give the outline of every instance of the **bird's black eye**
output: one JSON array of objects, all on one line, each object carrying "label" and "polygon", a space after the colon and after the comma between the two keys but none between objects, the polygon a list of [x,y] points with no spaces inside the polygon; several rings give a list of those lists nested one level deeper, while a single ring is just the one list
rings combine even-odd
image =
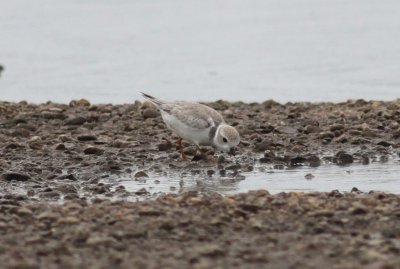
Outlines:
[{"label": "bird's black eye", "polygon": [[227,143],[228,142],[226,138],[224,136],[223,141],[225,143]]}]

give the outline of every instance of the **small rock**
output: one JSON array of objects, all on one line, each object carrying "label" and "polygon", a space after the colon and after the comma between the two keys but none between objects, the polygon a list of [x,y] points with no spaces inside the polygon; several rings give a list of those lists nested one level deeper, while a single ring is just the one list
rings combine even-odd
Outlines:
[{"label": "small rock", "polygon": [[271,144],[269,141],[263,140],[265,141],[263,141],[259,143],[255,144],[255,150],[260,152],[263,151],[264,151],[270,148]]},{"label": "small rock", "polygon": [[44,221],[42,220],[52,221],[57,220],[59,218],[59,214],[47,211],[42,213],[35,217],[38,219]]},{"label": "small rock", "polygon": [[93,135],[81,135],[77,137],[78,141],[96,141],[97,139],[97,137]]},{"label": "small rock", "polygon": [[301,166],[308,161],[307,160],[306,158],[301,156],[296,156],[298,157],[291,158],[289,164],[292,167],[299,166]]},{"label": "small rock", "polygon": [[70,107],[81,106],[85,106],[89,107],[90,106],[90,102],[88,100],[84,99],[80,99],[78,100],[72,100],[69,104]]},{"label": "small rock", "polygon": [[46,119],[59,119],[63,120],[67,118],[67,115],[64,114],[63,111],[59,112],[60,111],[45,111],[41,112],[42,117]]},{"label": "small rock", "polygon": [[370,162],[370,160],[368,156],[364,155],[362,157],[362,164],[364,165],[368,165]]},{"label": "small rock", "polygon": [[13,137],[29,137],[31,132],[26,129],[20,128],[18,128],[11,132],[11,134]]},{"label": "small rock", "polygon": [[38,150],[42,148],[43,144],[42,143],[41,137],[37,136],[33,136],[28,142],[29,147],[32,149]]},{"label": "small rock", "polygon": [[78,117],[73,117],[69,119],[66,120],[65,125],[81,125],[85,123],[86,122],[86,118],[85,118],[81,116],[76,116]]},{"label": "small rock", "polygon": [[282,126],[284,127],[279,127],[276,129],[274,129],[280,133],[289,134],[296,134],[298,132],[297,129],[294,128],[289,126]]},{"label": "small rock", "polygon": [[215,174],[215,171],[213,170],[207,170],[207,175],[210,177]]},{"label": "small rock", "polygon": [[368,213],[368,209],[364,206],[360,204],[361,205],[356,205],[350,208],[349,207],[349,212],[353,215],[363,215],[367,213]]},{"label": "small rock", "polygon": [[285,166],[282,164],[277,164],[273,166],[273,169],[281,170],[285,169]]},{"label": "small rock", "polygon": [[148,178],[149,176],[143,171],[140,171],[136,172],[134,176],[135,178],[146,177]]},{"label": "small rock", "polygon": [[66,184],[62,184],[64,185],[60,185],[56,187],[56,191],[57,190],[64,194],[68,194],[72,193],[76,194],[77,193],[77,189],[74,185]]},{"label": "small rock", "polygon": [[356,187],[353,187],[351,190],[351,192],[356,192],[357,193],[361,191]]},{"label": "small rock", "polygon": [[60,193],[59,193],[55,191],[50,191],[48,192],[44,192],[39,194],[40,199],[41,198],[54,199],[59,199],[60,197]]},{"label": "small rock", "polygon": [[172,148],[172,144],[170,142],[166,142],[164,143],[160,143],[158,146],[158,150],[161,151],[167,151],[171,149]]},{"label": "small rock", "polygon": [[319,138],[322,139],[331,139],[335,137],[335,134],[332,132],[322,132],[319,134]]},{"label": "small rock", "polygon": [[268,157],[263,157],[259,159],[259,162],[262,163],[271,163],[272,161],[272,159]]},{"label": "small rock", "polygon": [[244,175],[238,174],[234,177],[236,181],[237,180],[240,181],[238,180],[242,181],[240,180],[245,180],[246,177]]},{"label": "small rock", "polygon": [[307,134],[312,133],[317,133],[321,132],[321,131],[320,127],[319,127],[315,125],[308,125],[304,128],[304,132]]},{"label": "small rock", "polygon": [[307,162],[308,162],[310,167],[317,167],[321,165],[321,161],[319,157],[315,155],[313,155],[307,158]]},{"label": "small rock", "polygon": [[384,147],[388,147],[392,146],[392,144],[386,141],[381,141],[376,144]]},{"label": "small rock", "polygon": [[117,139],[113,141],[112,140],[111,144],[113,147],[120,148],[128,148],[130,144],[129,142],[121,140],[122,139]]},{"label": "small rock", "polygon": [[335,124],[330,127],[330,131],[333,132],[344,129],[344,125],[340,124]]},{"label": "small rock", "polygon": [[347,153],[341,151],[337,153],[334,159],[334,163],[336,160],[336,164],[340,165],[344,165],[353,163],[354,161],[354,160],[353,156]]},{"label": "small rock", "polygon": [[1,175],[1,178],[7,181],[15,180],[18,181],[26,181],[31,178],[30,177],[29,175],[15,172],[6,172]]},{"label": "small rock", "polygon": [[35,195],[35,191],[33,189],[29,189],[27,192],[27,196],[31,197]]},{"label": "small rock", "polygon": [[135,192],[136,195],[145,195],[150,193],[144,188],[142,188]]},{"label": "small rock", "polygon": [[91,155],[102,155],[104,152],[104,150],[96,147],[89,147],[84,150],[84,154]]},{"label": "small rock", "polygon": [[335,197],[339,198],[344,196],[343,194],[338,191],[340,190],[333,190],[327,195],[330,197]]},{"label": "small rock", "polygon": [[225,157],[221,155],[218,157],[217,163],[220,164],[224,162],[225,161]]},{"label": "small rock", "polygon": [[144,110],[142,114],[145,119],[150,118],[154,118],[158,116],[159,116],[160,113],[156,110],[154,109],[148,108]]},{"label": "small rock", "polygon": [[312,180],[315,176],[313,174],[309,173],[305,175],[305,179],[310,180]]},{"label": "small rock", "polygon": [[55,148],[57,150],[65,150],[66,148],[66,147],[63,143],[59,143]]},{"label": "small rock", "polygon": [[57,223],[60,224],[76,224],[80,222],[81,221],[77,218],[73,216],[66,216],[68,217],[60,218]]},{"label": "small rock", "polygon": [[64,174],[66,175],[62,175],[58,177],[57,178],[57,179],[62,180],[63,180],[67,179],[72,181],[76,181],[78,180],[75,176],[74,174]]},{"label": "small rock", "polygon": [[20,208],[17,210],[17,214],[23,216],[31,216],[33,214],[32,210],[28,209],[30,208],[23,207],[21,208]]},{"label": "small rock", "polygon": [[379,162],[384,163],[388,162],[389,161],[389,157],[386,155],[382,155],[381,157],[380,155]]}]

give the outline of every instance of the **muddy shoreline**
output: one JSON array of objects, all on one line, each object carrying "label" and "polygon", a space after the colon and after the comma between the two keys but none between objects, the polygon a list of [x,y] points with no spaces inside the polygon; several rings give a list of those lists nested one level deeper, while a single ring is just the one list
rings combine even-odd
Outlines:
[{"label": "muddy shoreline", "polygon": [[[67,104],[39,104],[0,102],[0,232],[0,263],[5,268],[196,268],[353,268],[396,268],[400,266],[400,232],[398,228],[400,196],[376,192],[361,193],[355,189],[346,193],[337,192],[300,194],[296,193],[271,195],[265,190],[225,197],[213,192],[201,193],[178,191],[178,195],[153,193],[147,187],[131,193],[115,181],[123,176],[137,182],[149,180],[155,175],[172,175],[213,179],[246,180],[242,174],[264,166],[271,166],[277,169],[301,166],[317,167],[326,163],[342,166],[358,162],[367,166],[372,162],[385,162],[392,156],[400,156],[400,100],[386,102],[357,100],[340,103],[297,103],[279,104],[273,101],[249,104],[219,101],[208,104],[221,112],[227,121],[239,130],[242,140],[234,157],[224,155],[205,147],[203,155],[191,161],[181,161],[175,145],[176,137],[166,129],[159,114],[151,104],[137,101],[126,105],[94,105],[85,100],[77,100]],[[194,147],[186,143],[186,154],[193,155]],[[149,201],[130,202],[137,199]]]},{"label": "muddy shoreline", "polygon": [[304,194],[296,193],[270,195],[265,191],[258,191],[225,197],[215,193],[200,196],[194,193],[162,196],[153,201],[135,202],[118,201],[113,202],[96,199],[90,204],[84,201],[68,201],[59,206],[46,203],[30,203],[9,197],[0,199],[0,241],[0,263],[3,268],[213,268],[391,268],[400,268],[400,230],[398,224],[400,220],[400,196],[381,193],[360,194],[354,193],[341,194],[337,192]]}]

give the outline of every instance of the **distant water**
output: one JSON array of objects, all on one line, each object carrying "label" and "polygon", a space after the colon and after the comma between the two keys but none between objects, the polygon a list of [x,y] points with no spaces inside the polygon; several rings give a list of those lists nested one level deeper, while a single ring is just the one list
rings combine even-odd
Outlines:
[{"label": "distant water", "polygon": [[140,98],[138,91],[144,91],[169,99],[207,100],[224,99],[230,100],[259,101],[272,98],[279,101],[339,101],[351,98],[378,99],[390,100],[400,97],[400,0],[334,0],[252,0],[248,1],[232,0],[228,1],[218,0],[128,1],[82,0],[13,0],[0,3],[0,63],[6,67],[0,78],[0,100],[42,102],[48,100],[63,102],[82,97],[97,103],[125,103]]}]

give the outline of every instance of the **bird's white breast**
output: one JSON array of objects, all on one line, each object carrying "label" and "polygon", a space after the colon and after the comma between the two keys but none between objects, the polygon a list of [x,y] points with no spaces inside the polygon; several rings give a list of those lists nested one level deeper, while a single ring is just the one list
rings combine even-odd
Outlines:
[{"label": "bird's white breast", "polygon": [[184,139],[195,144],[200,145],[211,145],[212,141],[210,140],[209,135],[210,127],[203,129],[199,129],[191,127],[178,119],[172,115],[165,112],[166,111],[161,111],[162,117],[168,128],[174,132],[179,136]]}]

